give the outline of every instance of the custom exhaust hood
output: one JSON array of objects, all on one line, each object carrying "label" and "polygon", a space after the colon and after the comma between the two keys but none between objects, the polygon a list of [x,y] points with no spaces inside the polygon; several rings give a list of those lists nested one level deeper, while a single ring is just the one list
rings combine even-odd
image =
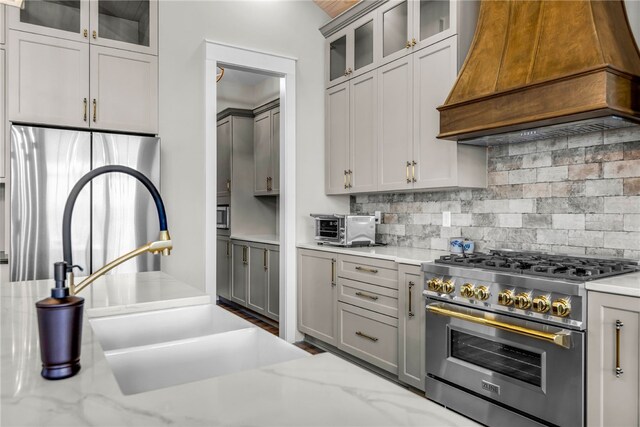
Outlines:
[{"label": "custom exhaust hood", "polygon": [[482,0],[476,32],[468,56],[444,105],[440,106],[440,138],[474,145],[491,145],[549,138],[640,125],[640,54],[632,33],[622,0],[560,0],[526,1]]}]

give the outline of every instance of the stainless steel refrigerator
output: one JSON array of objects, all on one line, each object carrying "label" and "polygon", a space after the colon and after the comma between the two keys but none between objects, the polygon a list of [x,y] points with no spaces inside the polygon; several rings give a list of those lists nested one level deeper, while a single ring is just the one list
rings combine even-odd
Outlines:
[{"label": "stainless steel refrigerator", "polygon": [[[150,137],[13,125],[11,129],[11,161],[10,190],[11,209],[10,230],[10,278],[15,281],[53,278],[53,262],[62,261],[62,217],[67,195],[78,180],[93,168],[113,164],[129,166],[142,172],[160,189],[160,142],[158,138]],[[121,255],[157,238],[158,222],[155,206],[146,189],[131,176],[120,174],[107,174],[96,178],[83,189],[75,205],[72,220],[72,237],[73,261],[84,269],[84,273],[76,272],[76,276],[89,274]],[[110,274],[159,270],[160,258],[147,254],[131,260],[113,270]]]}]

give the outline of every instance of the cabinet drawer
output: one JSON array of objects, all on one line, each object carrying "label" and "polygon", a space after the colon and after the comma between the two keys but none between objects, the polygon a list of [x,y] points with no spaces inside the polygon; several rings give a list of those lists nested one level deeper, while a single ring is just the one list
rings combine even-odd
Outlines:
[{"label": "cabinet drawer", "polygon": [[348,279],[338,278],[338,299],[343,302],[347,303],[383,314],[397,318],[398,316],[398,291],[396,290],[383,287],[355,281]]},{"label": "cabinet drawer", "polygon": [[398,289],[398,281],[397,264],[392,261],[387,261],[370,258],[345,255],[338,255],[338,277],[350,279],[394,289]]},{"label": "cabinet drawer", "polygon": [[397,319],[386,316],[340,302],[338,306],[339,314],[339,325],[338,348],[372,364],[395,374],[398,372],[398,338]]}]

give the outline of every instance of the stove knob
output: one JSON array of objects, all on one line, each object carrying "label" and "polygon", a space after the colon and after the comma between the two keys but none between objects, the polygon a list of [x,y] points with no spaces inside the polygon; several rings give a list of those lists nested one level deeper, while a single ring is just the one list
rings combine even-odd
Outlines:
[{"label": "stove knob", "polygon": [[548,312],[550,308],[550,304],[549,299],[545,296],[538,296],[533,299],[532,305],[534,310],[540,313],[544,313]]},{"label": "stove knob", "polygon": [[450,280],[445,280],[447,281],[444,281],[441,287],[441,291],[444,293],[449,294],[453,293],[455,291],[455,287],[454,283]]},{"label": "stove knob", "polygon": [[552,303],[551,307],[553,315],[564,317],[568,316],[571,312],[571,305],[567,299],[557,299]]},{"label": "stove knob", "polygon": [[498,302],[500,305],[509,306],[513,304],[514,302],[513,292],[510,290],[506,290],[501,292],[498,294]]},{"label": "stove knob", "polygon": [[441,279],[437,278],[431,278],[427,283],[428,289],[435,292],[439,292],[441,289],[443,283]]},{"label": "stove knob", "polygon": [[480,286],[475,289],[475,297],[480,300],[484,301],[490,298],[490,293],[487,287],[485,286]]},{"label": "stove knob", "polygon": [[526,293],[519,293],[521,294],[516,295],[514,299],[515,306],[520,309],[526,309],[530,308],[532,303],[531,300],[530,295]]},{"label": "stove knob", "polygon": [[470,283],[464,283],[461,288],[460,290],[460,294],[464,297],[468,298],[472,298],[474,295],[474,285]]}]

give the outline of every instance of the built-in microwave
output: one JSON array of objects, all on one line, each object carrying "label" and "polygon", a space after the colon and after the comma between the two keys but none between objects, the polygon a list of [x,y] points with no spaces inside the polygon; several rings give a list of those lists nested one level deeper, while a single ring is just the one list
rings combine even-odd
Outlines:
[{"label": "built-in microwave", "polygon": [[216,214],[217,221],[217,229],[230,229],[230,209],[229,205],[217,205],[217,216]]}]

